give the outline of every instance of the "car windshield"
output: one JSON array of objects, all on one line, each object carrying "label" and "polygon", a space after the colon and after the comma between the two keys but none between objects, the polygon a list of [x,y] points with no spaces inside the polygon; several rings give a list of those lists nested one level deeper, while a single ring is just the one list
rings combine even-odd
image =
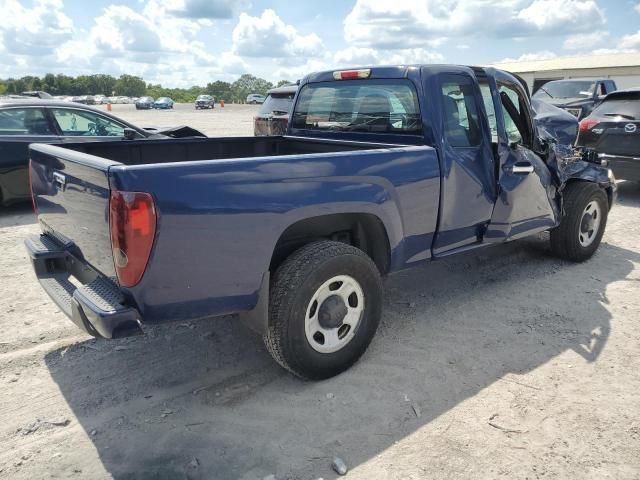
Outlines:
[{"label": "car windshield", "polygon": [[166,97],[162,97],[158,99],[157,102],[165,102],[170,101],[170,99]]},{"label": "car windshield", "polygon": [[415,87],[407,80],[400,79],[396,80],[362,80],[325,82],[305,85],[300,93],[293,116],[293,128],[303,129],[387,133],[419,134],[421,130],[420,111]]},{"label": "car windshield", "polygon": [[197,100],[210,100],[211,97],[207,95],[201,95],[197,97]]},{"label": "car windshield", "polygon": [[539,88],[533,96],[535,98],[541,99],[558,98],[587,98],[592,96],[595,91],[596,86],[596,82],[592,81],[560,81],[556,82],[552,81],[545,84]]},{"label": "car windshield", "polygon": [[292,92],[291,93],[269,94],[259,111],[260,114],[268,114],[272,113],[277,114],[285,114],[290,112],[295,94],[296,93]]},{"label": "car windshield", "polygon": [[138,100],[140,102],[148,102],[153,101],[153,98],[149,97],[143,97]]}]

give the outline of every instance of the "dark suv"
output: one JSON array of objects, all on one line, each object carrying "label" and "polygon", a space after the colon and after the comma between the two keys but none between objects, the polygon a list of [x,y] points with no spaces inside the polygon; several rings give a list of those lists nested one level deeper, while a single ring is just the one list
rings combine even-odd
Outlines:
[{"label": "dark suv", "polygon": [[196,100],[195,103],[195,109],[211,109],[215,108],[215,98],[209,95],[199,95]]},{"label": "dark suv", "polygon": [[297,85],[293,84],[272,89],[267,92],[267,96],[258,113],[254,118],[254,136],[284,135],[286,131],[287,126],[291,109],[293,105],[293,100],[297,91]]},{"label": "dark suv", "polygon": [[635,89],[621,90],[609,94],[594,110],[591,115],[583,119],[580,123],[578,136],[576,144],[582,146],[596,150],[602,160],[606,160],[609,166],[617,178],[640,181],[640,87]]}]

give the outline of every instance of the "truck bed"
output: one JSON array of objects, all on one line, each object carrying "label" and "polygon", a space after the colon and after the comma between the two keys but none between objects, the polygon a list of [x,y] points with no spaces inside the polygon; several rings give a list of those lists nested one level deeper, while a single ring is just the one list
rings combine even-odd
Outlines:
[{"label": "truck bed", "polygon": [[[254,308],[283,234],[314,218],[326,222],[358,216],[357,225],[383,225],[389,241],[373,247],[389,252],[390,270],[430,258],[432,239],[436,228],[440,190],[440,168],[436,150],[428,146],[411,146],[289,137],[252,137],[99,142],[56,146],[37,144],[30,146],[32,191],[44,237],[63,249],[107,283],[112,282],[126,300],[122,307],[134,307],[145,322],[242,312]],[[133,194],[140,191],[152,198],[157,221],[152,249],[141,280],[132,286],[122,286],[114,261],[110,220],[113,194]],[[61,282],[68,270],[56,271],[56,282]],[[82,303],[81,293],[71,292],[72,298]]]},{"label": "truck bed", "polygon": [[306,154],[327,153],[376,149],[393,146],[388,144],[327,140],[280,136],[271,137],[242,137],[164,140],[124,141],[85,143],[71,143],[64,146],[69,149],[110,160],[127,165],[138,165],[241,158],[267,157]]}]

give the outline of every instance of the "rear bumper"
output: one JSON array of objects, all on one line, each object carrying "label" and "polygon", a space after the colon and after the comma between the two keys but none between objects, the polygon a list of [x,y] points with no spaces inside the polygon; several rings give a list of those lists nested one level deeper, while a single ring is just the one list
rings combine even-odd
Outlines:
[{"label": "rear bumper", "polygon": [[42,287],[63,312],[81,329],[93,336],[108,338],[120,338],[142,333],[140,325],[140,314],[136,309],[126,305],[124,296],[114,282],[96,271],[83,261],[71,253],[73,245],[63,246],[48,235],[36,235],[25,239],[25,246],[30,256],[35,273]]},{"label": "rear bumper", "polygon": [[613,172],[617,180],[618,179],[622,179],[636,181],[640,181],[640,157],[636,157],[615,155],[603,154],[602,153],[597,156],[602,160],[606,160],[608,166]]}]

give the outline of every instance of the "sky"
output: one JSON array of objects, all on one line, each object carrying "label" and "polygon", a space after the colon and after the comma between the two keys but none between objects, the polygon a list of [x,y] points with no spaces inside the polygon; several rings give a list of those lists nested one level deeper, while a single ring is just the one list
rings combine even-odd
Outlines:
[{"label": "sky", "polygon": [[187,87],[217,80],[233,81],[244,73],[250,73],[274,82],[282,79],[295,80],[310,72],[341,67],[387,64],[429,63],[492,64],[501,61],[528,60],[577,55],[640,51],[640,0],[296,0],[65,0],[0,0],[0,78],[40,75],[50,72],[72,75],[104,73],[118,76],[124,73],[141,76],[148,82],[170,87]]}]

